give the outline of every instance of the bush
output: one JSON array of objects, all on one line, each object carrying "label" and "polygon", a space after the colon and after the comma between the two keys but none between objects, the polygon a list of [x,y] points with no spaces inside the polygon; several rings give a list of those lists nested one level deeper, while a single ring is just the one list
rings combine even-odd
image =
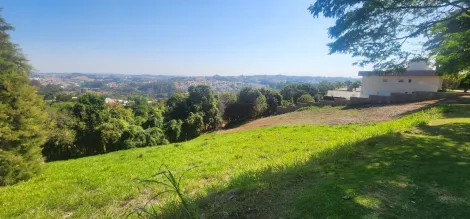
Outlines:
[{"label": "bush", "polygon": [[305,94],[301,96],[297,99],[298,104],[299,103],[311,103],[315,102],[315,100],[312,96],[308,94]]}]

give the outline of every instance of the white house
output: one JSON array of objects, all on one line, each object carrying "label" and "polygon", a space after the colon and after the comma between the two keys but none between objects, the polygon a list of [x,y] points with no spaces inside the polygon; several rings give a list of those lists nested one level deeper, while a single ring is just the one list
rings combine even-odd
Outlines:
[{"label": "white house", "polygon": [[375,71],[360,71],[358,76],[362,76],[362,84],[361,97],[369,97],[369,95],[373,95],[388,96],[392,93],[412,93],[417,91],[436,92],[441,88],[442,78],[436,74],[436,71],[429,68],[426,62],[422,61],[418,62],[413,62],[409,64],[406,72],[400,73],[383,74]]}]

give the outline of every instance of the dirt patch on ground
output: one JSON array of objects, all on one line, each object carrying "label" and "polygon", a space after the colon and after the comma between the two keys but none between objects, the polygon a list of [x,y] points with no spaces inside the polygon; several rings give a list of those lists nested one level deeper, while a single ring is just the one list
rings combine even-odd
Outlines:
[{"label": "dirt patch on ground", "polygon": [[228,132],[253,129],[263,127],[290,125],[308,125],[313,124],[336,125],[340,125],[356,123],[365,123],[376,122],[395,119],[409,113],[418,111],[437,103],[436,99],[431,101],[427,101],[412,103],[389,105],[372,105],[360,107],[334,107],[320,108],[310,111],[305,111],[289,113],[270,117],[263,118],[249,122],[245,124],[235,128],[217,131],[219,133],[224,133]]}]

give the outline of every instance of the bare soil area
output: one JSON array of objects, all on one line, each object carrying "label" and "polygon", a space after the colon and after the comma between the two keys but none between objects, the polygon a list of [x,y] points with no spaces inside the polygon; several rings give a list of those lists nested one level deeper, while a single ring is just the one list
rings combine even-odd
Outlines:
[{"label": "bare soil area", "polygon": [[255,129],[255,128],[276,126],[295,125],[309,125],[313,124],[334,125],[340,125],[356,123],[365,123],[376,122],[395,119],[412,112],[418,111],[438,102],[436,100],[402,104],[386,105],[373,105],[358,107],[330,107],[320,108],[308,111],[295,112],[274,116],[258,119],[231,129],[220,130],[218,133],[223,133],[235,131]]}]

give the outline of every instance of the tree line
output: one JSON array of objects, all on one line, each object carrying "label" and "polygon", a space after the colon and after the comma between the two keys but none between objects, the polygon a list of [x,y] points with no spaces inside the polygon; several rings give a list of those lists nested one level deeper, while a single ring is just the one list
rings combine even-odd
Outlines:
[{"label": "tree line", "polygon": [[289,84],[279,91],[267,88],[256,89],[248,87],[243,89],[236,93],[230,92],[216,94],[209,85],[190,86],[187,93],[175,93],[167,99],[155,103],[150,101],[144,96],[130,96],[128,106],[112,103],[106,105],[104,96],[96,93],[87,93],[80,96],[75,102],[65,101],[56,101],[48,106],[48,115],[51,132],[49,137],[42,147],[42,153],[48,161],[68,159],[139,147],[159,145],[190,140],[198,136],[202,133],[214,131],[226,124],[238,122],[276,114],[277,106],[302,102],[313,102],[329,89],[335,89],[338,83],[323,82],[317,85],[307,84]]}]

